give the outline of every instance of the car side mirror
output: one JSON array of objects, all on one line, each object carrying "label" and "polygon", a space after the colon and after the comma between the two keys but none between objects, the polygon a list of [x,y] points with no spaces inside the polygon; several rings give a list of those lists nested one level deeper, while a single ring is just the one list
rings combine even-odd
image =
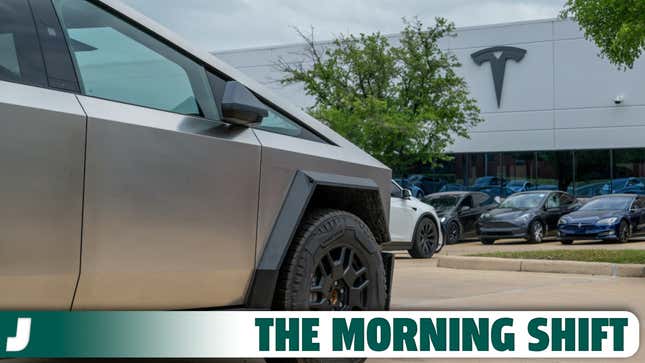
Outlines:
[{"label": "car side mirror", "polygon": [[246,125],[261,122],[263,118],[268,117],[268,109],[250,90],[240,83],[236,81],[227,81],[225,87],[224,94],[221,101],[223,117],[224,121],[238,125]]},{"label": "car side mirror", "polygon": [[470,206],[463,206],[460,210],[460,212],[466,212],[472,209],[471,208]]},{"label": "car side mirror", "polygon": [[412,191],[409,189],[403,189],[402,194],[402,198],[408,200],[412,198]]}]

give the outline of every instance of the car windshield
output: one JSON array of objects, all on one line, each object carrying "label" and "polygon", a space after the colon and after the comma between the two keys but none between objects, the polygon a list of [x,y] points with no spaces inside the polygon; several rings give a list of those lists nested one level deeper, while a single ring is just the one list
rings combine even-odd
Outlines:
[{"label": "car windshield", "polygon": [[541,193],[531,193],[529,194],[517,194],[510,197],[500,204],[499,208],[522,209],[530,209],[538,207],[546,195],[547,194]]},{"label": "car windshield", "polygon": [[603,198],[593,199],[580,208],[580,210],[627,210],[631,205],[633,198],[625,197],[607,197]]},{"label": "car windshield", "polygon": [[424,199],[424,202],[434,207],[436,211],[447,210],[456,206],[460,199],[458,196],[454,196],[437,196]]}]

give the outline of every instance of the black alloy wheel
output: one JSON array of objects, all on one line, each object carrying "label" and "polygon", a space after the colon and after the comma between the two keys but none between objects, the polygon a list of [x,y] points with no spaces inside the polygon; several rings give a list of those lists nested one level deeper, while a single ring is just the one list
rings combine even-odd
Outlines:
[{"label": "black alloy wheel", "polygon": [[618,232],[618,241],[622,243],[630,242],[629,241],[631,237],[630,234],[630,227],[628,223],[624,220],[622,220],[619,227]]},{"label": "black alloy wheel", "polygon": [[407,252],[414,258],[431,258],[434,254],[437,248],[439,241],[438,227],[432,219],[425,217],[418,222],[413,238],[413,247]]},{"label": "black alloy wheel", "polygon": [[449,223],[447,230],[447,243],[449,244],[453,244],[459,242],[461,238],[460,237],[461,232],[459,224],[455,221],[453,221]]}]

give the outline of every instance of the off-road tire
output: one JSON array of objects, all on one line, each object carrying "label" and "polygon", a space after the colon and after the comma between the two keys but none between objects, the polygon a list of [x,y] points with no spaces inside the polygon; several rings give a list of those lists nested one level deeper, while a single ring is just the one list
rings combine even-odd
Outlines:
[{"label": "off-road tire", "polygon": [[[386,303],[386,281],[384,267],[379,247],[372,233],[363,221],[351,213],[329,209],[321,209],[313,211],[304,217],[291,245],[281,272],[274,300],[274,309],[303,311],[308,310],[384,310]],[[313,295],[320,292],[312,292],[316,285],[322,285],[316,281],[320,275],[319,269],[332,266],[334,262],[340,262],[344,272],[357,267],[357,262],[362,263],[366,270],[359,277],[363,280],[356,280],[356,284],[368,283],[361,295],[365,304],[360,308],[350,304],[330,306],[312,304]],[[297,359],[266,359],[271,362],[318,363],[360,363],[366,360],[361,358],[320,359],[316,358],[299,358]],[[350,291],[349,284],[342,276],[341,284]],[[331,268],[331,276],[341,271]],[[353,257],[349,255],[347,247],[354,251]],[[346,298],[346,295],[338,294],[338,300]],[[333,291],[341,291],[331,283]],[[334,256],[345,256],[334,260]]]},{"label": "off-road tire", "polygon": [[313,211],[304,217],[288,251],[280,276],[274,299],[274,309],[303,311],[312,310],[383,310],[386,305],[386,278],[380,248],[370,230],[362,220],[351,213],[329,209],[322,209]]},{"label": "off-road tire", "polygon": [[426,217],[422,217],[417,224],[413,235],[412,248],[408,250],[411,257],[419,259],[425,259],[432,258],[436,250],[439,243],[439,227],[432,218]]}]

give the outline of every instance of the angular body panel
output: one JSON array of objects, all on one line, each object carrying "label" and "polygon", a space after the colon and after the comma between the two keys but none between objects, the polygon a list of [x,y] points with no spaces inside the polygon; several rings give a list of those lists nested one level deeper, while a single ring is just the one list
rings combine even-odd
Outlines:
[{"label": "angular body panel", "polygon": [[0,289],[3,293],[0,299],[0,309],[70,309],[78,274],[80,259],[83,182],[83,166],[86,118],[75,96],[71,94],[0,81],[0,222]]},{"label": "angular body panel", "polygon": [[257,197],[260,161],[260,148],[251,130],[229,126],[216,122],[85,97],[79,97],[88,115],[88,145],[85,200],[85,225],[83,239],[83,268],[74,309],[131,308],[173,308],[210,307],[240,304],[253,270],[255,247]]}]

